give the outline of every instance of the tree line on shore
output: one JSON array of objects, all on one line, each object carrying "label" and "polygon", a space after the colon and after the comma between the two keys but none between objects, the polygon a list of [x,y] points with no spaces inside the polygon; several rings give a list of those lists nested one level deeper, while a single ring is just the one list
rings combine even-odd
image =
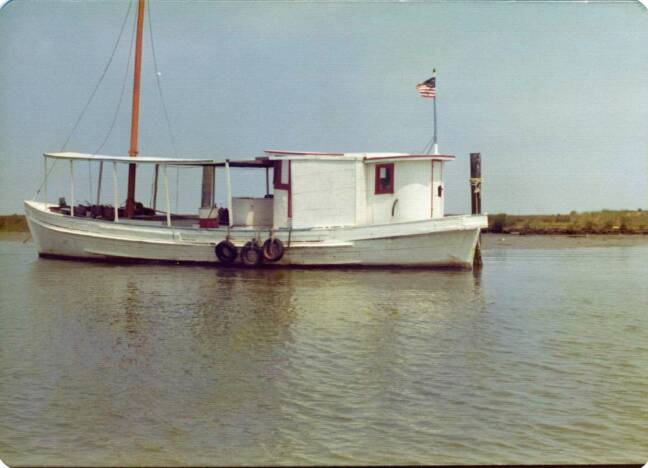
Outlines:
[{"label": "tree line on shore", "polygon": [[13,214],[11,215],[0,215],[0,232],[27,232],[28,228],[26,220],[24,215]]},{"label": "tree line on shore", "polygon": [[565,234],[569,235],[580,234],[648,234],[648,212],[640,210],[604,210],[600,211],[579,213],[574,210],[568,214],[542,215],[517,215],[497,214],[489,215],[489,226],[486,232],[498,233],[535,234]]}]

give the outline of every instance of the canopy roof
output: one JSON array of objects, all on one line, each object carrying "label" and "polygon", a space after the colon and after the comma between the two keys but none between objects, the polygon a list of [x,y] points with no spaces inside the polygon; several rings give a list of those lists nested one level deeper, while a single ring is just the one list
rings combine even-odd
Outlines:
[{"label": "canopy roof", "polygon": [[272,163],[267,157],[255,158],[256,159],[237,161],[232,160],[196,159],[166,158],[142,156],[133,157],[127,156],[115,156],[69,152],[60,152],[58,153],[44,153],[44,157],[49,158],[71,160],[126,163],[131,164],[152,164],[182,166],[215,166],[224,167],[227,161],[231,167],[241,167],[256,168],[271,167]]},{"label": "canopy roof", "polygon": [[207,166],[224,167],[228,162],[230,167],[251,168],[267,168],[273,166],[273,160],[282,159],[322,159],[351,160],[355,159],[363,160],[367,163],[386,161],[418,159],[447,161],[456,158],[452,155],[440,154],[379,153],[324,153],[264,150],[269,155],[248,160],[210,159],[196,159],[166,158],[142,156],[133,157],[127,156],[114,156],[71,152],[43,153],[45,158],[86,161],[101,161],[132,164],[152,164],[178,166]]}]

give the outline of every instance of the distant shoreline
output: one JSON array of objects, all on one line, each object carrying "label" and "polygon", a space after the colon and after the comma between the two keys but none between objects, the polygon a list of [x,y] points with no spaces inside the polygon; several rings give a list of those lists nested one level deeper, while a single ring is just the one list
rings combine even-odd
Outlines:
[{"label": "distant shoreline", "polygon": [[0,233],[24,233],[28,232],[28,228],[26,220],[24,215],[16,214],[10,215],[0,215]]},{"label": "distant shoreline", "polygon": [[616,235],[621,234],[644,235],[648,234],[648,212],[639,210],[604,210],[600,211],[579,213],[574,211],[568,214],[544,215],[520,215],[492,214],[488,216],[489,226],[484,232],[499,234],[540,235]]},{"label": "distant shoreline", "polygon": [[[489,226],[483,232],[497,234],[528,235],[564,235],[568,236],[629,234],[634,235],[648,235],[648,211],[614,210],[601,210],[603,211],[590,212],[549,215],[518,215],[496,214],[489,215]],[[28,233],[28,228],[25,216],[20,214],[0,215],[0,233]]]}]

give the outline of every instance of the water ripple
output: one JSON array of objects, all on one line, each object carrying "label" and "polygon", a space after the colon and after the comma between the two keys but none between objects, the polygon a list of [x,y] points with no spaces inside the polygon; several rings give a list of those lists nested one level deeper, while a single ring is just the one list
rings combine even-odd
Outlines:
[{"label": "water ripple", "polygon": [[9,464],[207,464],[349,464],[558,463],[643,462],[648,456],[646,433],[648,390],[647,304],[648,249],[638,247],[558,250],[513,248],[485,251],[485,269],[479,274],[463,272],[387,271],[258,271],[152,266],[98,265],[37,259],[29,245],[0,242],[0,330],[0,456]]}]

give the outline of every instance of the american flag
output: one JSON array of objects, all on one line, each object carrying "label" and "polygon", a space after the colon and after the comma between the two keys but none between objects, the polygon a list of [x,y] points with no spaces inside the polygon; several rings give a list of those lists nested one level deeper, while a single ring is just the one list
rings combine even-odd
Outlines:
[{"label": "american flag", "polygon": [[436,97],[436,72],[432,77],[425,81],[421,83],[417,84],[416,88],[417,90],[423,98],[428,98],[432,99]]}]

